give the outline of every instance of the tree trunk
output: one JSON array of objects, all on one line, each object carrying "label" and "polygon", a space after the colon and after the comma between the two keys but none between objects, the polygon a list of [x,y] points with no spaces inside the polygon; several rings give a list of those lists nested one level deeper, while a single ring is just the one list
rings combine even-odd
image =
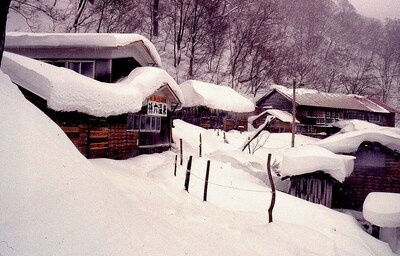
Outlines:
[{"label": "tree trunk", "polygon": [[159,34],[159,24],[158,19],[159,17],[158,13],[159,9],[159,0],[154,0],[153,5],[152,14],[153,36],[157,37]]},{"label": "tree trunk", "polygon": [[2,0],[1,4],[0,5],[0,68],[4,50],[5,39],[6,31],[6,27],[7,17],[11,0]]}]

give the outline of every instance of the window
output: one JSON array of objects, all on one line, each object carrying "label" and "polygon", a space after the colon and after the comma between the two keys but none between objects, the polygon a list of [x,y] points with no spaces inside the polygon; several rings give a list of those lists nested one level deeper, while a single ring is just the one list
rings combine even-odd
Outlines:
[{"label": "window", "polygon": [[87,61],[83,62],[77,61],[72,61],[68,62],[68,68],[75,71],[76,72],[88,77],[93,78],[94,78],[94,62]]},{"label": "window", "polygon": [[316,117],[316,111],[314,110],[308,110],[306,116],[309,117]]},{"label": "window", "polygon": [[150,116],[146,115],[140,115],[128,114],[127,121],[127,129],[130,130],[139,130],[145,132],[159,132],[161,129],[161,117]]}]

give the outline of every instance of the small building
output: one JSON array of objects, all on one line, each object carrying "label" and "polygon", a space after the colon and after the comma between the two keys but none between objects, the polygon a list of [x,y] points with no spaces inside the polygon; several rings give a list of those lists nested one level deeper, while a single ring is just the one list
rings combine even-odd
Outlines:
[{"label": "small building", "polygon": [[[274,117],[274,118],[270,123],[268,127],[269,132],[276,133],[289,133],[292,131],[292,127],[293,117],[289,112],[276,109],[268,109],[256,116],[249,117],[249,123],[250,123],[256,128],[260,127],[265,121],[268,116],[270,116]],[[296,119],[295,121],[296,125],[300,124],[300,122]]]},{"label": "small building", "polygon": [[[352,95],[325,93],[314,90],[300,88],[296,90],[295,100],[296,108],[296,118],[301,123],[296,125],[296,132],[305,135],[322,138],[335,133],[339,130],[331,125],[338,120],[358,119],[363,120],[383,126],[395,127],[395,115],[398,111],[377,100],[371,99],[356,95]],[[277,86],[260,98],[256,103],[256,113],[258,114],[268,109],[276,109],[292,113],[293,91],[281,86]]]},{"label": "small building", "polygon": [[172,135],[172,113],[181,107],[183,100],[182,94],[176,82],[162,69],[155,67],[137,67],[124,79],[115,83],[104,83],[82,75],[68,69],[59,67],[5,51],[2,64],[2,69],[21,90],[25,97],[51,118],[66,134],[81,153],[88,158],[103,158],[124,159],[141,154],[159,152],[169,149],[171,145]]},{"label": "small building", "polygon": [[14,32],[8,32],[5,41],[5,50],[14,53],[35,59],[60,67],[67,68],[98,81],[109,83],[115,82],[129,75],[131,71],[138,67],[155,66],[160,67],[161,63],[160,56],[152,43],[143,36],[136,34],[87,33],[36,33]]},{"label": "small building", "polygon": [[400,193],[400,130],[397,128],[391,128],[381,127],[381,129],[353,131],[335,135],[322,140],[316,143],[316,144],[333,152],[350,155],[355,157],[353,173],[347,177],[343,183],[338,183],[333,186],[332,207],[344,209],[361,210],[364,201],[368,194],[372,192],[383,192]]},{"label": "small building", "polygon": [[247,120],[248,116],[254,111],[254,104],[249,100],[235,91],[231,87],[217,85],[193,80],[189,80],[179,85],[185,98],[185,102],[182,109],[177,113],[177,117],[189,123],[208,129],[213,129],[217,128],[226,131],[233,130],[233,129],[242,131],[247,130],[248,125]]},{"label": "small building", "polygon": [[284,179],[289,178],[290,182],[288,193],[302,199],[329,207],[332,207],[333,188],[334,184],[343,182],[353,171],[354,157],[344,155],[336,154],[324,148],[314,145],[307,145],[287,149],[284,153],[280,168],[280,176]]}]

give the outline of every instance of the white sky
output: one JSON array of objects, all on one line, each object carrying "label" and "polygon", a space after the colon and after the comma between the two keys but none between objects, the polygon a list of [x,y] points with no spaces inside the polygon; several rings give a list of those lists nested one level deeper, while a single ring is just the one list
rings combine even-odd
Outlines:
[{"label": "white sky", "polygon": [[400,0],[348,0],[356,9],[359,13],[365,16],[380,19],[390,18],[393,19],[395,18],[400,19]]}]

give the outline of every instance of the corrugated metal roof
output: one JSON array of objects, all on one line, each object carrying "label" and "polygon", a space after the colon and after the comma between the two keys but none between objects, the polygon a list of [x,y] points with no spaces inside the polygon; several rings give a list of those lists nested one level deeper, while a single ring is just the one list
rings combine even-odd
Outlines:
[{"label": "corrugated metal roof", "polygon": [[[346,109],[363,111],[380,113],[399,112],[394,109],[387,106],[387,105],[376,100],[372,100],[364,97],[353,95],[326,93],[318,92],[320,93],[306,93],[296,94],[296,102],[298,105],[307,106],[319,107],[341,109]],[[292,99],[292,94],[279,90],[275,90],[280,93],[291,99]]]}]

